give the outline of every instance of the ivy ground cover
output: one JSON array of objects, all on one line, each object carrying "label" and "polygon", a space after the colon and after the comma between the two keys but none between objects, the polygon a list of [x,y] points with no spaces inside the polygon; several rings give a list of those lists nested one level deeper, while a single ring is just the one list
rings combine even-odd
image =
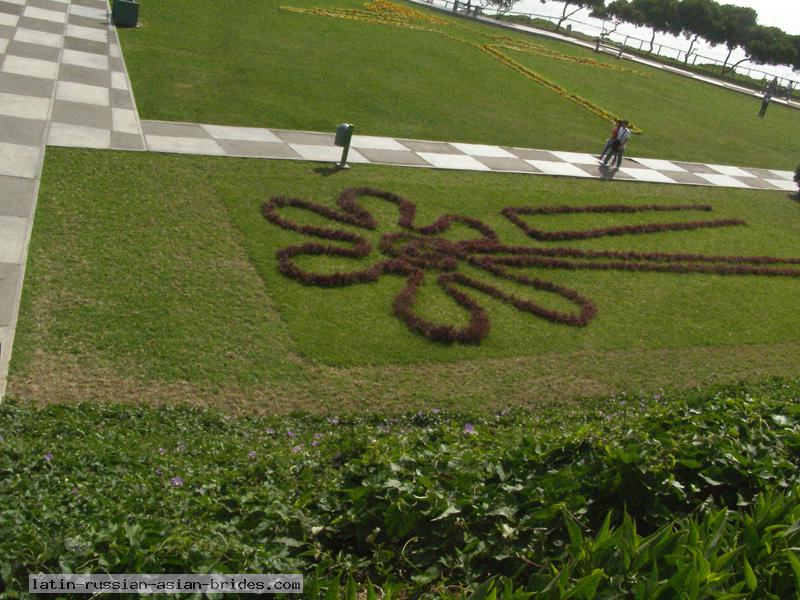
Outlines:
[{"label": "ivy ground cover", "polygon": [[800,113],[774,104],[765,120],[757,118],[759,100],[658,70],[596,54],[576,46],[522,35],[435,13],[412,5],[364,0],[267,0],[256,3],[221,3],[210,0],[141,1],[141,28],[119,32],[140,114],[148,119],[322,131],[332,131],[339,122],[354,122],[357,133],[598,153],[610,130],[611,114],[627,119],[644,132],[634,138],[629,152],[640,156],[793,170],[800,147]]},{"label": "ivy ground cover", "polygon": [[[336,174],[317,164],[94,152],[54,148],[49,150],[33,237],[10,383],[11,393],[36,399],[71,398],[140,399],[145,388],[149,398],[219,402],[224,408],[285,412],[301,408],[318,411],[404,410],[420,407],[531,405],[540,402],[616,391],[796,373],[800,327],[794,313],[800,291],[795,255],[799,205],[785,193],[405,169],[361,165]],[[373,280],[341,286],[304,282],[280,269],[280,253],[306,243],[353,249],[346,237],[333,241],[276,224],[265,217],[265,207],[275,198],[297,199],[319,211],[290,205],[276,208],[282,220],[304,227],[341,231],[339,236],[362,236],[371,249],[359,257],[333,252],[292,254],[290,264],[325,281],[388,261],[393,265]],[[329,217],[343,214],[335,202],[344,190],[365,187],[391,192],[414,204],[414,231],[400,225],[398,206],[375,195],[358,198],[376,225],[371,229]],[[457,276],[451,287],[480,307],[490,327],[482,339],[438,341],[406,318],[403,305],[422,321],[459,329],[468,326],[471,312],[437,280],[441,275]],[[455,270],[446,267],[481,231],[488,228],[507,250],[479,243],[476,265],[462,259]],[[416,268],[425,275],[408,304],[396,306]],[[448,214],[450,226],[433,236],[423,231]],[[549,318],[553,315],[584,315],[576,319]],[[111,190],[110,180],[125,182]]]},{"label": "ivy ground cover", "polygon": [[[92,403],[38,407],[11,400],[0,407],[0,594],[13,599],[26,591],[30,572],[280,572],[305,574],[306,598],[365,598],[373,582],[382,598],[500,598],[511,600],[726,598],[788,600],[800,593],[800,454],[799,384],[795,382],[677,394],[620,396],[572,407],[560,405],[498,413],[430,411],[393,417],[233,417],[185,407],[137,407]],[[498,596],[485,594],[497,576]]]}]

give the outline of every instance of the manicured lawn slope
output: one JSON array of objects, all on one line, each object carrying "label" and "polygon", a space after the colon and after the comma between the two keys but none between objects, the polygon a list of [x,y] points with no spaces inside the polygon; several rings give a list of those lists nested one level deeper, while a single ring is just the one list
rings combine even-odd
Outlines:
[{"label": "manicured lawn slope", "polygon": [[[374,283],[332,289],[304,285],[277,272],[276,251],[295,244],[320,240],[282,229],[263,219],[260,206],[273,195],[296,196],[329,206],[344,188],[367,185],[401,194],[417,204],[417,223],[426,224],[448,212],[473,217],[492,227],[504,243],[538,247],[792,257],[798,233],[798,204],[783,193],[618,183],[358,166],[335,175],[314,164],[97,152],[51,148],[48,153],[31,248],[11,378],[11,392],[40,400],[58,398],[139,399],[145,387],[151,400],[217,401],[228,410],[288,412],[294,409],[351,411],[379,407],[391,413],[426,406],[452,407],[530,405],[546,400],[659,387],[797,373],[800,327],[792,309],[800,293],[799,278],[523,268],[520,272],[571,288],[595,302],[598,315],[584,328],[549,322],[464,287],[486,310],[492,328],[481,345],[440,344],[414,333],[391,310],[405,278],[389,274]],[[745,219],[745,226],[555,242],[532,241],[499,212],[505,206],[610,204],[710,204],[713,212],[527,216],[528,222],[550,230],[695,219]],[[463,324],[464,314],[433,282],[437,272],[429,272],[417,303],[419,314],[435,322]],[[463,268],[484,282],[549,308],[574,311],[574,306],[554,296]],[[366,260],[298,258],[299,265],[320,271],[370,265],[381,256],[376,250]],[[396,229],[397,213],[376,199],[364,202],[380,221],[378,229],[365,235],[375,244],[377,234]],[[452,240],[475,234],[463,226],[453,228]],[[299,209],[285,209],[285,215],[301,221],[309,216]]]},{"label": "manicured lawn slope", "polygon": [[[315,14],[287,12],[283,6],[369,12],[364,0],[316,0],[310,4],[281,0],[215,2],[211,0],[142,1],[140,29],[120,32],[138,106],[144,118],[207,123],[327,131],[343,120],[355,123],[358,133],[591,152],[598,152],[610,126],[606,121],[513,70],[475,45],[506,43],[506,31],[446,17],[446,25],[411,19],[414,29]],[[758,100],[641,66],[597,55],[575,46],[514,34],[510,39],[537,45],[534,54],[503,49],[504,53],[550,81],[612,113],[633,120],[645,133],[633,141],[630,151],[640,156],[787,169],[795,166],[800,149],[800,112],[772,105],[766,119],[757,119]],[[612,69],[573,62],[587,59],[600,62]]]},{"label": "manicured lawn slope", "polygon": [[628,395],[566,408],[562,405],[493,414],[427,412],[388,418],[367,415],[348,419],[309,417],[233,418],[184,407],[131,407],[90,403],[37,408],[9,400],[0,407],[0,588],[12,593],[27,589],[28,572],[161,572],[304,573],[308,598],[322,598],[341,573],[353,576],[352,588],[366,589],[368,578],[394,597],[453,598],[496,575],[518,592],[497,597],[560,599],[717,597],[792,598],[800,591],[800,528],[799,382],[653,396]]}]

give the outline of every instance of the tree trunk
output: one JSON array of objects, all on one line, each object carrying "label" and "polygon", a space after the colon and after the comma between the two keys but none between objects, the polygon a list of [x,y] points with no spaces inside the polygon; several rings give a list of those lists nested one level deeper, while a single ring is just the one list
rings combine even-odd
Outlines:
[{"label": "tree trunk", "polygon": [[567,14],[567,9],[569,5],[569,2],[565,2],[564,8],[562,12],[562,16],[560,17],[556,26],[556,31],[559,30],[563,22],[581,10],[580,6],[569,14]]},{"label": "tree trunk", "polygon": [[653,32],[650,42],[649,54],[653,52],[654,44],[654,40],[656,36],[656,32],[654,29]]},{"label": "tree trunk", "polygon": [[731,55],[734,48],[729,48],[729,51],[724,62],[721,70],[720,75],[722,75],[726,72],[726,68],[728,60],[729,60]]},{"label": "tree trunk", "polygon": [[751,57],[748,56],[743,59],[727,67],[726,69],[725,65],[720,73],[720,75],[724,75],[726,73],[735,69],[735,67],[742,63],[746,61]]},{"label": "tree trunk", "polygon": [[691,56],[693,48],[699,37],[699,33],[698,35],[697,33],[691,41],[690,46],[687,52],[684,60],[684,64],[688,64],[689,57]]}]

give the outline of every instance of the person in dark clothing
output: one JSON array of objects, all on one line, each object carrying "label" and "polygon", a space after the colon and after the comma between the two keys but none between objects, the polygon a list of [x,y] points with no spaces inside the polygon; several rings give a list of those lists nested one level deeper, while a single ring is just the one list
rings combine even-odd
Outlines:
[{"label": "person in dark clothing", "polygon": [[765,92],[763,97],[761,107],[758,116],[762,118],[764,117],[768,106],[771,100],[771,94],[769,90]]}]

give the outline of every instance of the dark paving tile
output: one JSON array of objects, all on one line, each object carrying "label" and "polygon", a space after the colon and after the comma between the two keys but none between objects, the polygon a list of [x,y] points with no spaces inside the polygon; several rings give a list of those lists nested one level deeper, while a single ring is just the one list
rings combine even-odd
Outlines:
[{"label": "dark paving tile", "polygon": [[662,172],[668,177],[679,183],[688,184],[709,185],[709,182],[693,173],[685,172],[670,171],[668,172]]},{"label": "dark paving tile", "polygon": [[314,145],[332,145],[334,141],[334,134],[316,133],[295,131],[273,130],[273,133],[282,140],[287,143]]},{"label": "dark paving tile", "polygon": [[708,166],[704,164],[698,163],[689,163],[685,162],[671,161],[674,164],[685,169],[690,172],[695,173],[715,174],[719,174],[718,172]]},{"label": "dark paving tile", "polygon": [[534,172],[538,171],[534,167],[522,160],[517,158],[497,157],[476,157],[474,158],[488,167],[493,170],[498,171]]},{"label": "dark paving tile", "polygon": [[270,158],[301,158],[292,148],[285,144],[274,142],[259,142],[224,140],[218,140],[219,145],[231,156],[257,157]]},{"label": "dark paving tile", "polygon": [[[732,178],[747,185],[751,187],[758,188],[764,187],[767,182],[763,182],[760,178],[752,177],[737,177]],[[767,189],[772,189],[772,187],[767,187]]]},{"label": "dark paving tile", "polygon": [[0,25],[0,38],[7,39],[12,39],[17,28],[10,26],[4,25]]},{"label": "dark paving tile", "polygon": [[20,274],[20,269],[19,265],[4,263],[0,263],[0,326],[10,326],[13,319],[14,308],[16,304],[16,297]]},{"label": "dark paving tile", "polygon": [[749,168],[741,167],[743,171],[747,172],[758,178],[771,179],[775,179],[776,175],[770,171],[766,169],[756,168]]},{"label": "dark paving tile", "polygon": [[106,10],[108,6],[107,2],[104,0],[72,0],[71,4],[74,5],[83,6],[93,8],[98,8]]},{"label": "dark paving tile", "polygon": [[603,179],[609,179],[629,181],[637,181],[634,177],[621,171],[615,169],[611,167],[604,167],[598,164],[599,165],[576,165],[582,170],[588,173],[594,177],[599,177]]},{"label": "dark paving tile", "polygon": [[145,150],[144,143],[139,135],[119,132],[112,132],[111,137],[111,148],[121,150]]},{"label": "dark paving tile", "polygon": [[107,29],[108,25],[105,18],[101,18],[87,17],[74,14],[70,14],[68,22],[69,24],[96,29],[103,30]]},{"label": "dark paving tile", "polygon": [[67,3],[58,2],[54,0],[27,0],[27,5],[30,6],[54,11],[67,13],[69,6]]},{"label": "dark paving tile", "polygon": [[110,107],[106,107],[59,100],[55,100],[52,116],[52,121],[60,123],[103,129],[112,129],[112,112]]},{"label": "dark paving tile", "polygon": [[21,15],[25,9],[23,5],[14,4],[0,0],[0,12],[8,14],[17,15]]},{"label": "dark paving tile", "polygon": [[[0,142],[18,144],[32,146],[38,146],[42,144],[46,125],[46,121],[22,118],[0,115]],[[3,188],[0,188],[0,197],[4,192]]]},{"label": "dark paving tile", "polygon": [[0,73],[0,92],[10,93],[45,98],[50,98],[52,94],[54,85],[54,81],[33,77],[29,77],[21,75],[8,73]]},{"label": "dark paving tile", "polygon": [[463,155],[464,153],[456,148],[445,142],[432,142],[413,140],[398,140],[402,145],[415,152],[423,152],[445,154],[452,154]]},{"label": "dark paving tile", "polygon": [[562,159],[554,155],[550,152],[542,150],[515,148],[502,148],[505,150],[522,159],[533,160],[559,162],[564,162]]},{"label": "dark paving tile", "polygon": [[59,80],[110,88],[111,84],[110,72],[99,69],[94,69],[62,63],[59,72]]},{"label": "dark paving tile", "polygon": [[6,54],[54,62],[58,62],[60,54],[60,49],[55,47],[47,46],[14,40],[9,43]]},{"label": "dark paving tile", "polygon": [[214,139],[198,124],[173,123],[156,121],[145,121],[141,121],[143,132],[147,135],[167,136],[172,137],[195,138]]},{"label": "dark paving tile", "polygon": [[26,17],[21,17],[17,26],[29,29],[51,33],[60,34],[64,33],[64,24],[45,20]]},{"label": "dark paving tile", "polygon": [[134,106],[129,90],[110,89],[110,105],[115,108],[119,108],[133,110]]},{"label": "dark paving tile", "polygon": [[106,43],[72,37],[65,37],[64,44],[64,48],[67,49],[96,54],[107,55],[109,51],[109,45]]},{"label": "dark paving tile", "polygon": [[125,72],[125,65],[123,59],[120,57],[113,57],[109,56],[109,67],[111,71]]},{"label": "dark paving tile", "polygon": [[372,162],[405,165],[412,165],[429,166],[429,163],[411,151],[395,150],[379,149],[357,148],[359,153]]},{"label": "dark paving tile", "polygon": [[5,176],[0,176],[0,215],[4,216],[27,217],[31,215],[34,200],[35,180]]}]

